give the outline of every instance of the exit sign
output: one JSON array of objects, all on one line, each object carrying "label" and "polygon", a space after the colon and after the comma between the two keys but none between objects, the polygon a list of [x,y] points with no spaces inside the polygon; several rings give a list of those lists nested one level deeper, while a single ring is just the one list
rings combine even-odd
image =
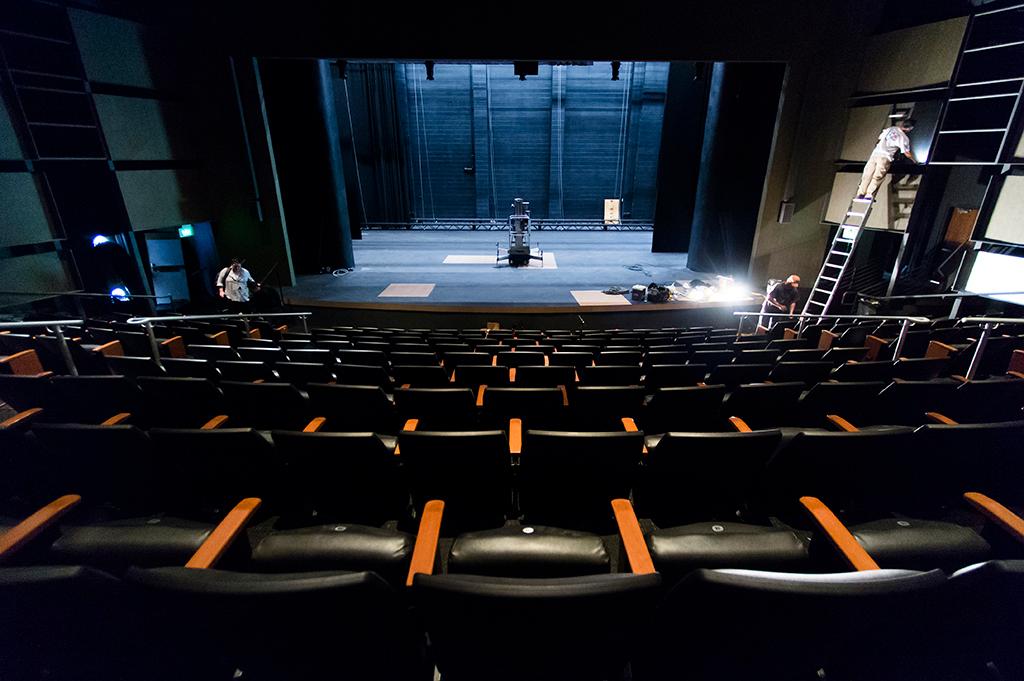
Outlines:
[{"label": "exit sign", "polygon": [[178,232],[180,238],[192,237],[194,234],[194,226],[190,224],[186,224],[179,227]]}]

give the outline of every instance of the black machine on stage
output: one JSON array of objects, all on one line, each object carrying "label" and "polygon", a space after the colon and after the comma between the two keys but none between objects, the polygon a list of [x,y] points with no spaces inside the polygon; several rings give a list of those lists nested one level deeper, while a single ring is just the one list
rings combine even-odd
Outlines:
[{"label": "black machine on stage", "polygon": [[509,244],[506,252],[503,256],[498,248],[497,262],[508,261],[509,265],[513,267],[529,266],[530,259],[543,260],[543,252],[533,253],[530,243],[530,224],[529,203],[520,198],[514,198],[512,205],[513,212],[509,217]]}]

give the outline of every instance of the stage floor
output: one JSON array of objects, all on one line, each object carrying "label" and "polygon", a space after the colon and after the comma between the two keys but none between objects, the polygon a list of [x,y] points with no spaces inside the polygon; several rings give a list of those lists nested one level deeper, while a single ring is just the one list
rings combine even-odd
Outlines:
[{"label": "stage floor", "polygon": [[296,286],[284,289],[286,299],[296,304],[317,301],[329,303],[520,306],[598,306],[631,304],[627,296],[604,295],[600,292],[612,286],[628,287],[655,282],[662,284],[714,276],[695,272],[686,267],[686,253],[651,253],[652,232],[533,232],[532,247],[544,249],[544,260],[518,269],[494,262],[496,243],[507,246],[507,232],[369,231],[354,243],[356,270],[338,277],[330,274],[299,276]]}]

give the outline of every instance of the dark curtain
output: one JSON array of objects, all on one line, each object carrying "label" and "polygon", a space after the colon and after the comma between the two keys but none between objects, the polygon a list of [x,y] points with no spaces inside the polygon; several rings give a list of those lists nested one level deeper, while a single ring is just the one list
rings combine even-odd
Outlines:
[{"label": "dark curtain", "polygon": [[768,161],[771,151],[785,65],[773,63],[716,63],[713,68],[701,159],[701,166],[687,266],[694,270],[718,274],[747,275]]}]

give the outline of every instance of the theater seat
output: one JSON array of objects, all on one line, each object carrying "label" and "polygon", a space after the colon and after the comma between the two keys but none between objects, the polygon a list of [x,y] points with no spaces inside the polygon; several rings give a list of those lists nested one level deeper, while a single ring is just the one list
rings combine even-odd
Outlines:
[{"label": "theater seat", "polygon": [[447,572],[502,577],[553,578],[608,573],[611,567],[611,559],[605,543],[598,535],[560,528],[513,523],[500,528],[466,533],[458,536],[453,543],[447,565]]},{"label": "theater seat", "polygon": [[267,574],[181,567],[130,571],[124,577],[132,586],[148,629],[146,650],[153,676],[160,681],[185,678],[207,680],[230,678],[240,669],[253,679],[290,679],[305,681],[327,678],[358,679],[384,679],[388,681],[430,681],[432,670],[425,657],[423,641],[404,600],[379,576],[371,572],[312,572]]},{"label": "theater seat", "polygon": [[330,523],[330,524],[273,531],[258,542],[252,552],[252,566],[257,572],[312,572],[328,570],[369,570],[381,576],[384,580],[397,587],[401,586],[408,571],[413,549],[414,537],[406,533],[378,527],[346,523]]},{"label": "theater seat", "polygon": [[787,528],[756,525],[721,520],[696,523],[654,530],[647,535],[647,544],[656,568],[668,583],[674,583],[693,570],[703,568],[739,568],[759,570],[803,571],[809,568],[809,544],[807,536]]},{"label": "theater seat", "polygon": [[302,429],[310,419],[309,406],[307,397],[293,385],[286,383],[250,383],[230,381],[222,381],[220,385],[224,393],[228,408],[227,412],[232,418],[231,424],[261,429]]},{"label": "theater seat", "polygon": [[726,426],[721,405],[727,389],[724,385],[709,385],[705,386],[659,388],[654,393],[645,407],[640,425],[643,431],[650,434],[667,432],[671,430],[686,431],[705,431],[722,430]]},{"label": "theater seat", "polygon": [[852,678],[903,681],[945,678],[946,660],[942,655],[945,627],[950,615],[946,578],[938,571],[879,570],[822,574],[799,574],[771,571],[702,569],[691,572],[668,593],[646,631],[651,633],[643,654],[633,662],[634,679],[680,679],[680,667],[685,666],[685,678],[700,681],[723,679],[756,679],[778,681],[804,678]]},{"label": "theater seat", "polygon": [[991,557],[992,549],[988,542],[972,529],[951,523],[908,518],[883,518],[865,523],[849,525],[848,528],[857,541],[880,566],[911,570],[941,569],[949,574],[965,566],[984,561]]},{"label": "theater seat", "polygon": [[650,388],[673,387],[687,387],[694,386],[698,383],[703,382],[708,369],[706,365],[688,364],[655,364],[646,367],[643,384]]}]

